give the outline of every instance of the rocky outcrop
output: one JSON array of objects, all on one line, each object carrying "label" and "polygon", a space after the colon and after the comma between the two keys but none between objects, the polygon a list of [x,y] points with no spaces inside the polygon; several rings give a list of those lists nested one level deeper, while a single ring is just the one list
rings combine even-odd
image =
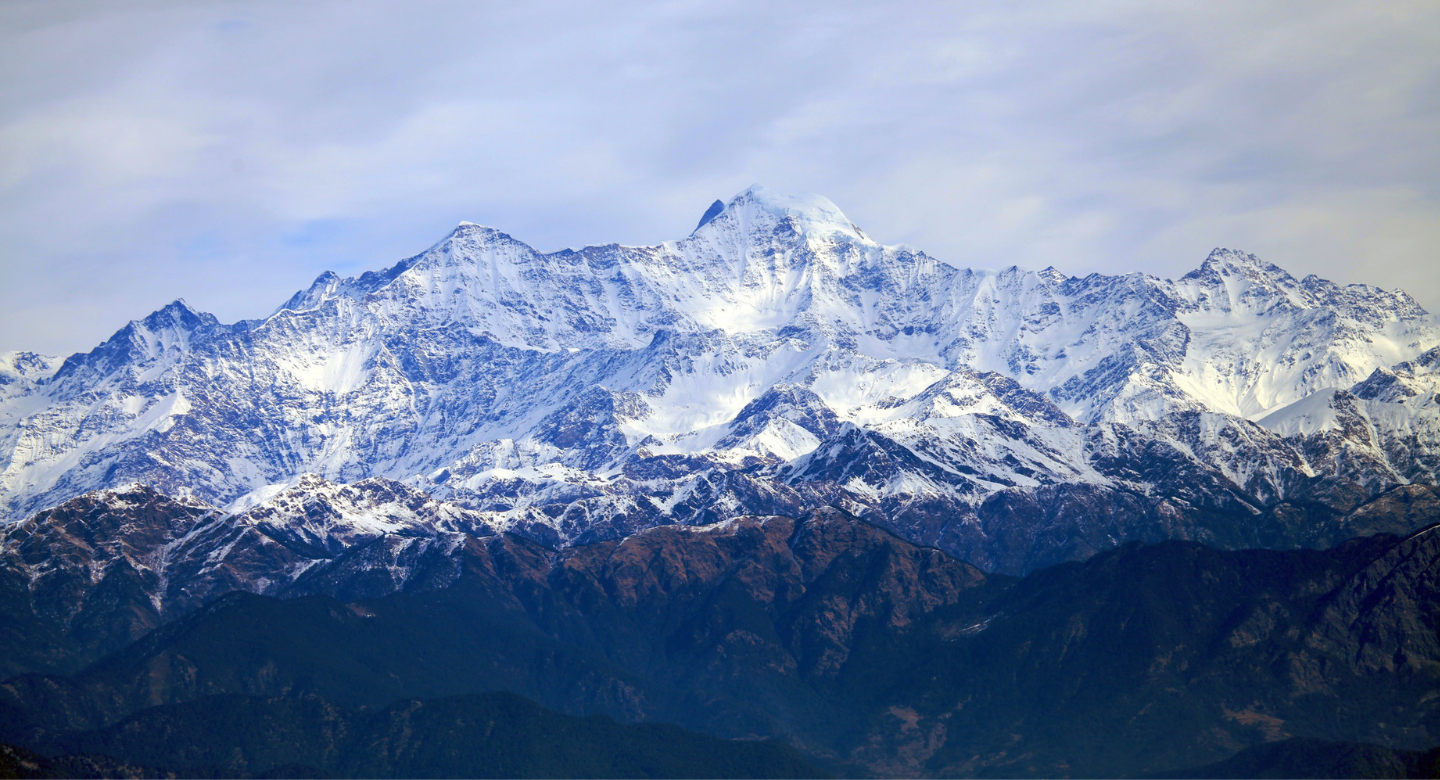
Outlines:
[{"label": "rocky outcrop", "polygon": [[[0,356],[0,510],[11,523],[89,492],[137,482],[235,511],[255,506],[312,472],[335,484],[387,478],[488,516],[483,522],[560,545],[615,538],[652,526],[836,507],[1014,574],[1137,538],[1287,539],[1290,531],[1266,524],[1284,504],[1306,504],[1306,522],[1325,524],[1398,484],[1437,484],[1440,444],[1434,356],[1440,329],[1404,292],[1302,279],[1242,251],[1217,250],[1181,279],[956,269],[909,247],[879,245],[824,198],[786,196],[755,187],[729,201],[685,239],[649,247],[602,246],[544,254],[495,229],[466,223],[419,256],[350,279],[326,273],[266,319],[226,325],[179,302],[127,325],[95,350],[61,360],[22,353]],[[1144,521],[1096,523],[1058,510],[1021,546],[1013,530],[989,531],[984,506],[1048,504],[1057,495]]]}]

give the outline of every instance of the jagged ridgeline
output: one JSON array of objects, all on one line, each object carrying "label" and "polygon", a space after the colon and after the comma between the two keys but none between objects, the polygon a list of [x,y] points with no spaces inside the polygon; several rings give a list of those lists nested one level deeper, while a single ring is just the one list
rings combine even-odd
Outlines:
[{"label": "jagged ridgeline", "polygon": [[[1193,539],[1224,547],[1322,546],[1365,530],[1350,519],[1395,486],[1434,485],[1440,460],[1440,328],[1406,293],[1293,276],[1242,251],[1216,250],[1194,271],[1174,281],[1143,275],[1069,277],[1056,269],[979,271],[955,267],[909,247],[879,245],[824,198],[783,196],[756,186],[708,211],[690,237],[651,247],[601,246],[544,254],[495,229],[466,223],[423,254],[349,280],[326,273],[267,318],[227,325],[178,301],[125,327],[97,349],[61,360],[20,352],[0,357],[0,506],[12,524],[95,490],[142,484],[194,506],[199,515],[251,513],[225,527],[270,528],[298,561],[333,555],[357,538],[463,530],[512,531],[554,546],[609,539],[661,524],[705,524],[747,514],[798,515],[832,506],[995,572],[1022,573],[1134,540]],[[188,528],[167,531],[196,546]]]}]

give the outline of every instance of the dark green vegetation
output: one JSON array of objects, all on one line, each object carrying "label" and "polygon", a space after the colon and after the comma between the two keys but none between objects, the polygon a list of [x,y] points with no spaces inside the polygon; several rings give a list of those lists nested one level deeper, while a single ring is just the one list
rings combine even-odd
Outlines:
[{"label": "dark green vegetation", "polygon": [[554,713],[511,693],[487,693],[423,701],[406,699],[379,710],[343,709],[314,698],[258,698],[229,695],[207,697],[186,703],[148,708],[101,730],[68,734],[44,746],[46,753],[80,756],[121,756],[127,766],[161,766],[180,776],[247,777],[282,774],[321,777],[428,778],[473,777],[480,778],[823,777],[792,748],[772,742],[724,740],[661,724],[620,724],[604,716],[577,718]]},{"label": "dark green vegetation", "polygon": [[1300,738],[1293,738],[1244,749],[1232,758],[1213,764],[1160,777],[1208,779],[1259,778],[1440,778],[1440,748],[1423,751],[1397,750],[1369,744],[1340,742]]},{"label": "dark green vegetation", "polygon": [[[726,738],[774,737],[790,743],[836,774],[1116,777],[1171,772],[1224,760],[1245,748],[1297,736],[1421,751],[1440,741],[1440,531],[1356,539],[1325,551],[1219,551],[1194,543],[1133,544],[1019,579],[991,576],[932,549],[912,545],[836,511],[804,518],[749,519],[706,530],[666,528],[559,553],[515,536],[474,538],[407,563],[416,572],[407,591],[383,595],[373,564],[387,554],[381,543],[346,552],[303,592],[283,600],[234,592],[70,676],[20,675],[0,683],[0,741],[55,752],[96,751],[132,762],[174,768],[165,751],[193,743],[195,766],[241,761],[251,774],[279,764],[301,764],[353,773],[415,772],[399,753],[336,750],[329,758],[287,751],[286,744],[327,744],[303,729],[343,729],[336,746],[396,713],[446,721],[457,696],[507,689],[569,715],[669,723]],[[151,743],[151,735],[199,720],[187,706],[236,723]],[[780,750],[751,742],[745,750]]]}]

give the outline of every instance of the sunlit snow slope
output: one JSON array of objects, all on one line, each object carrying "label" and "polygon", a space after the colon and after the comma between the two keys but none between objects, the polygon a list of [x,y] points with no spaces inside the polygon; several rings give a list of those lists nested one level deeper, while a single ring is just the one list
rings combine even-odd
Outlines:
[{"label": "sunlit snow slope", "polygon": [[125,327],[96,350],[60,360],[20,352],[0,356],[0,504],[12,522],[86,492],[138,482],[238,512],[291,488],[308,472],[342,484],[377,476],[402,481],[489,523],[559,543],[621,534],[664,522],[704,523],[746,513],[791,513],[831,504],[998,568],[1021,569],[1135,538],[1190,537],[1238,544],[1268,538],[1279,507],[1342,513],[1389,485],[1435,481],[1440,451],[1435,321],[1405,293],[1294,276],[1249,254],[1219,249],[1178,281],[1142,275],[1069,277],[1056,270],[960,270],[909,247],[878,245],[825,198],[785,196],[753,186],[682,240],[649,247],[602,246],[544,254],[495,229],[465,223],[423,254],[349,280],[327,273],[265,320],[225,325],[179,301]]}]

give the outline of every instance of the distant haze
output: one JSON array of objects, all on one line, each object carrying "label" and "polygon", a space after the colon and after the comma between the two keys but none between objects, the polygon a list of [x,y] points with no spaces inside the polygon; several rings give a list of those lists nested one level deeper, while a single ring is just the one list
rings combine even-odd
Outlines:
[{"label": "distant haze", "polygon": [[263,316],[326,268],[348,276],[419,253],[464,219],[495,226],[543,250],[599,243],[651,244],[688,235],[708,205],[759,181],[779,190],[824,193],[879,242],[910,243],[958,267],[1054,266],[1065,272],[1183,274],[1219,245],[1251,251],[1295,273],[1407,290],[1434,312],[1440,301],[1440,4],[1372,2],[1166,3],[522,3],[140,2],[113,4],[12,0],[0,5],[0,348],[63,354],[91,348],[123,324],[180,297],[226,321]]}]

